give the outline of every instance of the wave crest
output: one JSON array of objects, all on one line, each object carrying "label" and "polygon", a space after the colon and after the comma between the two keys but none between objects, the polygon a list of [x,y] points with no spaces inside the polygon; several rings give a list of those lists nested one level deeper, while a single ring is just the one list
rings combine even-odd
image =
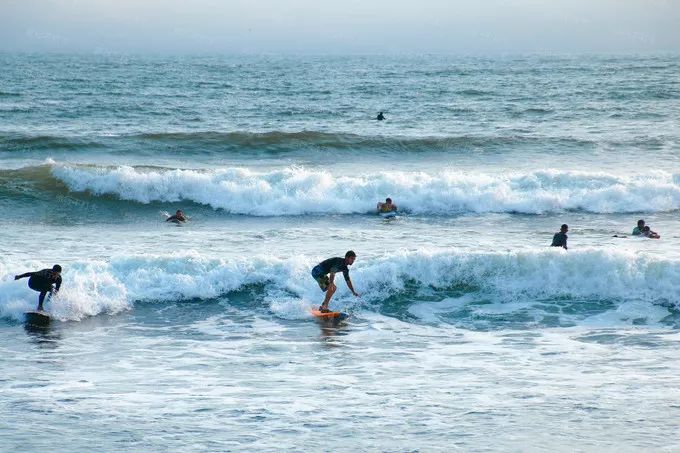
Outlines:
[{"label": "wave crest", "polygon": [[235,214],[267,216],[315,214],[347,214],[372,212],[377,201],[390,195],[401,208],[416,214],[434,214],[443,215],[463,213],[506,212],[536,214],[576,210],[598,213],[665,212],[680,209],[680,176],[661,171],[639,176],[620,176],[599,172],[545,170],[507,175],[477,174],[448,170],[435,173],[393,171],[364,175],[338,176],[326,171],[292,167],[281,170],[263,172],[242,168],[228,168],[215,170],[145,169],[124,166],[112,168],[53,165],[52,175],[72,191],[116,196],[121,199],[143,203],[184,201],[206,205]]},{"label": "wave crest", "polygon": [[[459,252],[451,250],[396,252],[381,258],[359,258],[351,272],[354,285],[362,294],[361,304],[368,308],[381,310],[398,300],[407,305],[419,300],[441,300],[447,297],[452,289],[482,298],[491,298],[503,304],[518,304],[525,300],[573,299],[619,303],[634,300],[650,303],[680,304],[680,262],[617,250],[587,249],[569,252],[549,248],[541,250],[514,252]],[[269,256],[261,256],[233,259],[205,259],[196,252],[181,256],[142,256],[113,258],[108,261],[81,261],[64,266],[64,285],[57,302],[50,309],[60,319],[77,319],[106,312],[115,312],[133,308],[135,302],[170,301],[217,298],[252,285],[259,285],[262,289],[256,300],[268,301],[271,309],[283,316],[306,317],[306,307],[318,302],[321,294],[308,272],[318,259],[300,256],[283,259]],[[36,293],[26,288],[26,283],[11,280],[19,265],[4,259],[0,264],[0,315],[17,319],[35,304]],[[334,302],[340,307],[356,303],[342,283]]]}]

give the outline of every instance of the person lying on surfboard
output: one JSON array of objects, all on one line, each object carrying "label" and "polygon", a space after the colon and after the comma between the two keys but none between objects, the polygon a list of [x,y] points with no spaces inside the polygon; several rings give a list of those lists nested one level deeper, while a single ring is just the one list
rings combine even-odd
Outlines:
[{"label": "person lying on surfboard", "polygon": [[175,215],[169,216],[166,220],[166,222],[171,221],[177,223],[182,222],[186,222],[187,218],[181,210],[177,210]]},{"label": "person lying on surfboard", "polygon": [[56,264],[52,269],[44,269],[34,272],[28,272],[20,275],[16,275],[14,279],[18,280],[26,277],[30,277],[28,283],[29,288],[39,292],[39,301],[37,310],[42,311],[45,297],[48,292],[51,294],[56,294],[59,290],[62,282],[61,273],[62,269],[60,265]]},{"label": "person lying on surfboard", "polygon": [[396,211],[398,209],[396,205],[392,203],[392,199],[388,197],[383,204],[383,202],[378,202],[377,204],[377,208],[378,212],[383,213],[391,212]]},{"label": "person lying on surfboard", "polygon": [[323,302],[319,309],[323,314],[329,312],[328,306],[331,299],[337,288],[334,282],[334,275],[341,271],[348,287],[355,296],[359,298],[359,294],[354,290],[353,285],[350,279],[348,266],[352,265],[356,258],[355,251],[346,251],[345,258],[335,257],[327,259],[318,264],[312,269],[311,274],[320,287],[326,294]]}]

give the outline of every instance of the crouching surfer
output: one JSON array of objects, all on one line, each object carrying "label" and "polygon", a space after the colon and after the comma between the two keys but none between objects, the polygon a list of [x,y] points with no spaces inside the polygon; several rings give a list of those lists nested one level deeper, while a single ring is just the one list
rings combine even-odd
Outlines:
[{"label": "crouching surfer", "polygon": [[37,311],[43,311],[43,303],[47,293],[55,294],[59,291],[62,281],[61,273],[62,269],[60,265],[56,264],[52,269],[44,269],[34,272],[28,272],[20,275],[16,275],[14,279],[17,280],[24,278],[29,277],[28,284],[29,288],[39,292],[39,297]]},{"label": "crouching surfer", "polygon": [[356,258],[355,252],[350,250],[346,252],[345,257],[335,257],[327,259],[318,264],[313,268],[311,273],[313,277],[318,284],[321,290],[326,293],[324,300],[319,309],[322,313],[326,313],[330,311],[328,308],[330,300],[334,294],[337,288],[334,282],[335,273],[342,272],[345,280],[348,287],[355,296],[359,298],[359,294],[354,290],[353,285],[349,276],[349,271],[348,266],[352,265]]}]

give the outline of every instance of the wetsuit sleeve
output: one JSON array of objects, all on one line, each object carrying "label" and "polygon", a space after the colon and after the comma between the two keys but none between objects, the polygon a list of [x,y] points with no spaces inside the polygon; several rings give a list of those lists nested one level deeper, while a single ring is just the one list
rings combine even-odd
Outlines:
[{"label": "wetsuit sleeve", "polygon": [[30,277],[35,273],[33,272],[26,272],[28,273],[21,274],[16,276],[15,279],[19,279],[23,278]]},{"label": "wetsuit sleeve", "polygon": [[60,275],[56,280],[55,290],[58,292],[61,286],[62,282],[62,278]]},{"label": "wetsuit sleeve", "polygon": [[349,282],[350,280],[349,273],[349,269],[346,267],[342,270],[343,276],[346,282]]}]

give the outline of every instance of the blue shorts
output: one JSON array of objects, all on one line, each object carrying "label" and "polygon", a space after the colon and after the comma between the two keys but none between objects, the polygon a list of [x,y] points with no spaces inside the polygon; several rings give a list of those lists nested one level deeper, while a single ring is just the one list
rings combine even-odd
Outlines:
[{"label": "blue shorts", "polygon": [[312,276],[318,284],[321,290],[326,292],[330,283],[330,280],[327,274],[324,273],[322,267],[318,265],[312,269],[311,274]]}]

